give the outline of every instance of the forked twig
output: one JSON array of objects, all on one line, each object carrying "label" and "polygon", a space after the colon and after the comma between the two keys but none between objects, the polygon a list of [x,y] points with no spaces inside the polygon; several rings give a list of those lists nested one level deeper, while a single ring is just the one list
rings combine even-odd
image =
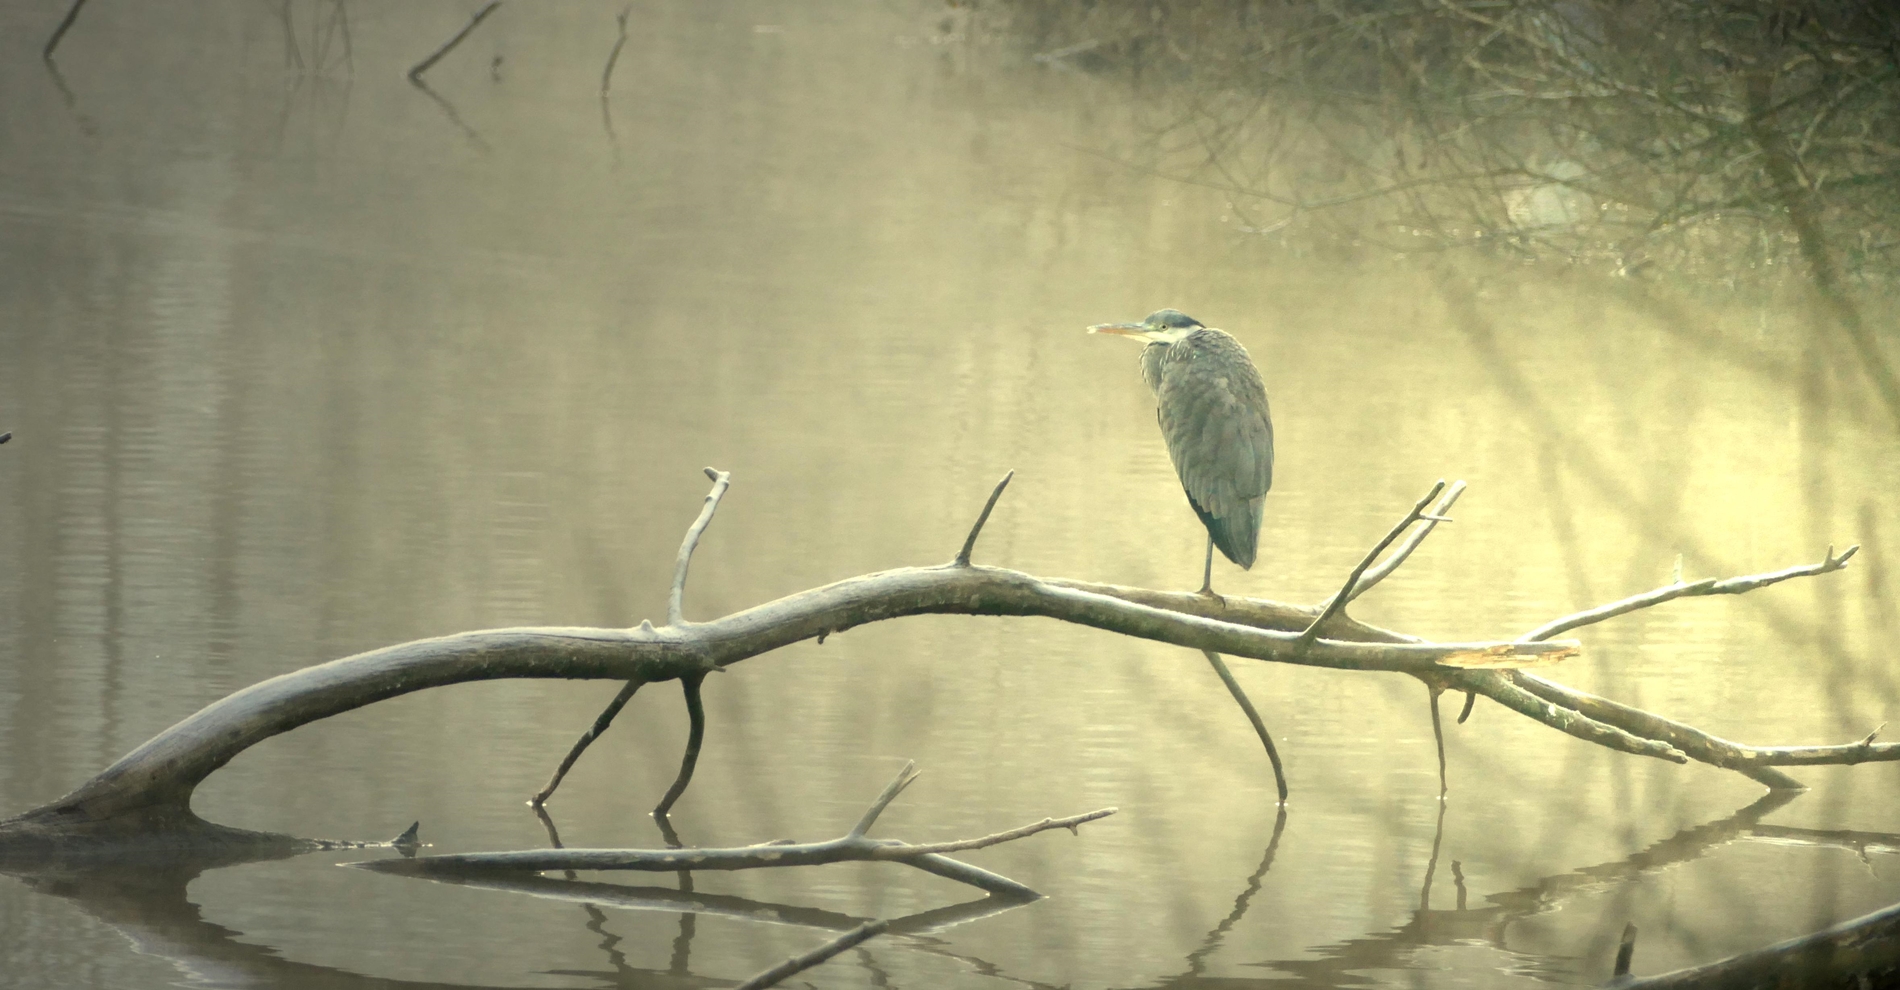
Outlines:
[{"label": "forked twig", "polygon": [[860,837],[866,834],[881,814],[896,797],[921,775],[914,761],[908,761],[905,765],[873,802],[864,814],[848,833],[849,837]]},{"label": "forked twig", "polygon": [[1449,522],[1446,514],[1468,487],[1462,479],[1453,483],[1440,500],[1422,518],[1425,524],[1412,532],[1403,543],[1375,567],[1367,571],[1355,585],[1347,599],[1348,603],[1355,600],[1394,572],[1430,534],[1440,521]]},{"label": "forked twig", "polygon": [[407,74],[408,79],[414,84],[421,85],[420,76],[456,47],[487,17],[501,5],[501,0],[490,0],[483,7],[479,9],[461,29],[431,54],[411,68]]},{"label": "forked twig", "polygon": [[866,923],[799,956],[793,957],[753,976],[737,986],[733,990],[762,990],[776,985],[788,977],[820,964],[840,953],[884,932],[889,925],[889,921],[879,920]]},{"label": "forked twig", "polygon": [[1298,637],[1297,648],[1303,650],[1311,645],[1318,637],[1318,631],[1323,624],[1341,611],[1350,599],[1353,591],[1374,560],[1413,523],[1421,519],[1438,518],[1426,512],[1426,507],[1432,503],[1447,486],[1441,479],[1413,508],[1362,560],[1353,570],[1339,592],[1331,598],[1320,614]]},{"label": "forked twig", "polygon": [[1013,477],[1014,473],[1012,469],[997,483],[954,561],[954,566],[965,567],[969,566],[975,544],[993,509]]},{"label": "forked twig", "polygon": [[1686,583],[1679,580],[1669,585],[1554,620],[1533,630],[1521,637],[1525,641],[1541,641],[1573,629],[1679,598],[1744,593],[1794,578],[1824,574],[1843,569],[1861,547],[1854,544],[1837,556],[1830,545],[1822,562],[1786,568],[1778,571],[1721,579],[1710,578]]},{"label": "forked twig", "polygon": [[[708,467],[703,470],[714,483],[698,516],[685,535],[676,562],[676,569],[668,604],[668,626],[686,625],[682,613],[684,588],[690,561],[698,542],[730,484],[730,474]],[[653,813],[656,817],[664,819],[691,779],[700,750],[704,731],[704,712],[700,697],[700,677],[681,677],[689,719],[689,738],[679,774]],[[530,799],[530,804],[538,808],[549,799],[564,777],[581,755],[611,724],[644,681],[629,681],[576,742],[542,790]],[[647,636],[655,633],[650,622],[643,622],[639,631]]]},{"label": "forked twig", "polygon": [[708,467],[702,470],[714,484],[704,501],[701,512],[685,535],[676,560],[676,569],[668,600],[668,624],[675,626],[684,625],[683,612],[683,595],[690,563],[700,538],[713,516],[730,483],[730,474]]}]

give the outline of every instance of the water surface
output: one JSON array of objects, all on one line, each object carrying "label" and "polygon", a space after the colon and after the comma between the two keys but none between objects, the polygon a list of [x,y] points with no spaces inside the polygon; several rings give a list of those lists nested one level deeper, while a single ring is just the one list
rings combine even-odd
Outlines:
[{"label": "water surface", "polygon": [[[1220,195],[1119,167],[1098,153],[1143,141],[1140,93],[1033,62],[960,12],[928,5],[636,4],[608,104],[596,98],[617,5],[507,5],[414,89],[401,73],[468,17],[462,5],[349,6],[346,55],[333,4],[231,2],[89,7],[47,72],[36,49],[59,12],[43,4],[0,11],[0,427],[17,435],[0,453],[0,812],[45,803],[197,707],[278,672],[417,637],[512,624],[630,625],[662,615],[674,554],[717,466],[735,481],[695,560],[687,613],[703,619],[856,573],[949,559],[996,478],[1017,471],[977,558],[1037,573],[1181,589],[1198,583],[1203,534],[1178,490],[1129,346],[1081,330],[1172,304],[1238,335],[1271,390],[1280,455],[1257,567],[1216,566],[1220,591],[1315,602],[1436,478],[1468,481],[1456,518],[1354,614],[1420,636],[1493,639],[1670,580],[1777,569],[1861,542],[1853,568],[1743,597],[1683,602],[1581,632],[1586,654],[1554,676],[1751,744],[1842,743],[1900,714],[1885,644],[1894,628],[1895,435],[1842,361],[1824,403],[1799,399],[1806,327],[1795,293],[1770,277],[1731,293],[1484,260],[1342,256],[1240,231]],[[880,835],[940,841],[1113,804],[1109,821],[968,855],[1050,895],[1029,907],[921,936],[882,938],[808,975],[819,986],[1517,986],[1602,980],[1625,922],[1640,926],[1639,973],[1720,958],[1900,900],[1890,843],[1856,848],[1828,831],[1900,832],[1892,766],[1797,771],[1815,790],[1773,808],[1739,775],[1607,753],[1483,704],[1447,737],[1453,793],[1441,806],[1424,690],[1412,680],[1235,662],[1287,756],[1294,799],[1281,826],[1258,743],[1198,654],[1045,621],[925,617],[869,626],[753,660],[707,683],[708,749],[673,822],[688,843],[720,846],[841,834],[906,759],[926,774],[884,817]],[[790,924],[416,881],[335,868],[345,852],[178,875],[0,882],[0,984],[91,986],[695,986],[734,980],[829,937],[824,927],[968,901],[957,885],[885,864],[697,877],[697,889],[810,910]],[[313,725],[255,747],[200,788],[195,807],[212,821],[319,837],[386,838],[417,819],[436,852],[539,847],[547,833],[523,804],[617,686],[513,681],[427,691]],[[571,846],[658,845],[647,810],[671,780],[686,729],[676,688],[646,687],[550,805]]]}]

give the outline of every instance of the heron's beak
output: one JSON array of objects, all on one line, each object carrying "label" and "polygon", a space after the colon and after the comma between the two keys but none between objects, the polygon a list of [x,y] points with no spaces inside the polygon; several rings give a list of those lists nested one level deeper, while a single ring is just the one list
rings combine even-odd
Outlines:
[{"label": "heron's beak", "polygon": [[1089,333],[1114,334],[1144,340],[1152,339],[1152,332],[1144,324],[1128,323],[1092,325],[1089,329]]}]

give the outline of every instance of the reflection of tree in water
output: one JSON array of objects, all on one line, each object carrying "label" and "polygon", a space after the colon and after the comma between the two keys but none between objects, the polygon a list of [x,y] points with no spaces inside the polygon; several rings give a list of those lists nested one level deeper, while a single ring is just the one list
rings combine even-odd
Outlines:
[{"label": "reflection of tree in water", "polygon": [[[1761,824],[1760,820],[1796,797],[1791,792],[1772,792],[1725,819],[1686,829],[1624,858],[1551,876],[1525,887],[1484,896],[1482,907],[1472,908],[1458,861],[1450,863],[1455,907],[1432,907],[1444,826],[1442,806],[1417,909],[1403,926],[1312,949],[1313,958],[1252,960],[1238,964],[1274,973],[1259,978],[1209,975],[1208,964],[1247,914],[1253,897],[1267,884],[1287,816],[1279,815],[1260,862],[1243,883],[1232,910],[1185,959],[1185,972],[1153,983],[1156,990],[1298,986],[1331,987],[1364,985],[1366,971],[1415,969],[1419,953],[1437,947],[1481,942],[1514,958],[1514,972],[1566,982],[1576,979],[1580,960],[1513,950],[1508,941],[1511,923],[1555,910],[1576,896],[1609,891],[1669,867],[1692,861],[1728,843],[1751,838],[1798,846],[1833,845],[1857,850],[1900,849],[1900,835],[1803,829]],[[112,863],[92,872],[71,869],[22,877],[35,891],[72,900],[86,912],[119,930],[143,953],[170,961],[193,985],[432,989],[447,984],[382,978],[282,958],[277,949],[244,941],[242,933],[204,919],[200,907],[186,896],[187,885],[204,871],[238,863],[182,859],[147,869]],[[695,975],[690,948],[698,915],[839,933],[870,920],[843,912],[680,889],[525,875],[434,880],[574,903],[581,908],[580,925],[598,937],[605,968],[571,967],[547,975],[581,977],[620,987],[696,987],[728,984],[730,978]],[[993,896],[893,919],[888,939],[855,955],[877,986],[890,981],[876,961],[881,952],[922,952],[949,960],[979,976],[1041,987],[954,947],[942,931],[1014,910],[1030,902]],[[610,925],[615,911],[677,912],[681,920],[666,969],[631,967]],[[1606,961],[1581,960],[1586,968]]]},{"label": "reflection of tree in water", "polygon": [[[1794,828],[1761,824],[1761,819],[1795,799],[1796,792],[1770,792],[1727,818],[1683,830],[1625,858],[1550,876],[1524,887],[1484,896],[1485,905],[1472,909],[1459,861],[1449,864],[1455,891],[1454,908],[1431,907],[1443,836],[1444,811],[1441,807],[1416,911],[1406,923],[1393,929],[1314,948],[1309,959],[1265,959],[1238,964],[1275,973],[1267,978],[1207,976],[1206,961],[1242,916],[1272,861],[1280,833],[1277,825],[1262,863],[1229,915],[1188,958],[1188,972],[1155,984],[1157,990],[1210,990],[1216,988],[1350,987],[1371,985],[1367,971],[1421,970],[1419,956],[1428,949],[1482,943],[1512,959],[1511,970],[1518,975],[1564,983],[1576,982],[1582,970],[1608,965],[1608,960],[1545,956],[1510,948],[1509,936],[1512,923],[1553,911],[1578,896],[1610,891],[1667,868],[1695,860],[1737,840],[1758,839],[1804,846],[1842,846],[1856,850],[1896,848],[1900,835]],[[1892,922],[1884,933],[1891,938]]]}]

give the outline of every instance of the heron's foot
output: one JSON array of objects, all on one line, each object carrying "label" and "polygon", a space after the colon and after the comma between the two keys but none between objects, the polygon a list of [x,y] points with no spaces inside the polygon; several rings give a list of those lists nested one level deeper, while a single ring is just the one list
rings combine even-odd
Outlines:
[{"label": "heron's foot", "polygon": [[1205,585],[1199,590],[1198,594],[1209,598],[1218,603],[1223,609],[1227,606],[1225,597],[1214,591],[1210,583]]}]

